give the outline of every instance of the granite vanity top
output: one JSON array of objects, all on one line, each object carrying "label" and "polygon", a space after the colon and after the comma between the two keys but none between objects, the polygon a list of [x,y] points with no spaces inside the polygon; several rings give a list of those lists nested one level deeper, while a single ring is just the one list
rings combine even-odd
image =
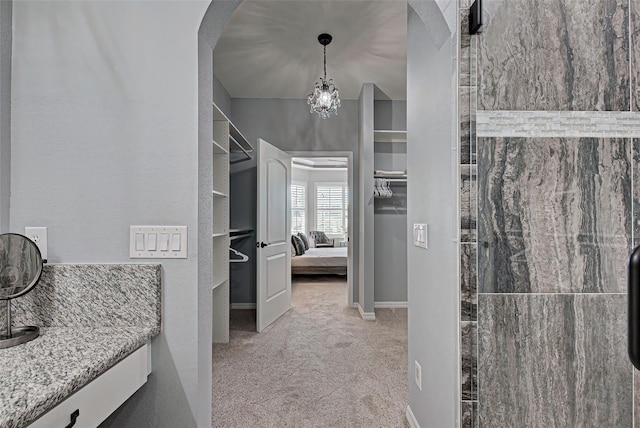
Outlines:
[{"label": "granite vanity top", "polygon": [[50,327],[42,329],[40,337],[28,343],[10,348],[0,350],[0,427],[17,428],[25,426],[30,423],[139,348],[149,341],[157,332],[150,328],[142,329],[88,328]]},{"label": "granite vanity top", "polygon": [[[40,336],[30,342],[0,350],[0,428],[21,428],[26,426],[145,344],[161,331],[161,265],[56,265],[45,265],[40,283],[28,294],[12,301],[13,326],[34,325],[40,327]],[[4,331],[4,303],[0,301],[0,331]]]}]

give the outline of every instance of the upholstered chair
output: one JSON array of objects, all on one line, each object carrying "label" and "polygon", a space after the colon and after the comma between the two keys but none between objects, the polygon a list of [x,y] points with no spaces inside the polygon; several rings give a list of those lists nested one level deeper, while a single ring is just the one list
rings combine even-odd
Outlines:
[{"label": "upholstered chair", "polygon": [[320,231],[309,231],[309,237],[313,238],[315,242],[315,246],[318,248],[325,247],[334,247],[334,241],[333,239],[329,239],[324,232]]}]

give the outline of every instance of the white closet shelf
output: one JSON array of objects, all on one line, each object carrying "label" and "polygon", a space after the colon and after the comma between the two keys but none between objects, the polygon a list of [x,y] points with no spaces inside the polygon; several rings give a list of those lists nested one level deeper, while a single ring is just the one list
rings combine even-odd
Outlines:
[{"label": "white closet shelf", "polygon": [[222,192],[214,190],[212,190],[212,194],[215,196],[220,197],[228,197],[228,195]]},{"label": "white closet shelf", "polygon": [[213,233],[212,237],[215,238],[224,237],[228,236],[228,233],[224,232],[220,232],[222,233]]},{"label": "white closet shelf", "polygon": [[230,142],[235,142],[236,148],[230,147],[229,152],[232,153],[244,153],[248,155],[248,153],[252,153],[254,149],[249,143],[248,141],[231,121],[220,109],[215,103],[213,103],[214,117],[214,121],[227,121],[229,125]]},{"label": "white closet shelf", "polygon": [[214,140],[212,140],[213,146],[213,150],[214,154],[228,154],[229,152],[222,146]]},{"label": "white closet shelf", "polygon": [[407,143],[407,131],[389,130],[374,130],[374,142],[379,143]]},{"label": "white closet shelf", "polygon": [[217,283],[216,282],[212,288],[212,290],[214,290],[225,283],[228,280],[224,279],[223,280],[219,280]]}]

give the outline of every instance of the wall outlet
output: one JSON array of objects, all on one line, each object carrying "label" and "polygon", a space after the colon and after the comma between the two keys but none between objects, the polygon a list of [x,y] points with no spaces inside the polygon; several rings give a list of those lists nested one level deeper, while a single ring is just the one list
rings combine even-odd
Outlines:
[{"label": "wall outlet", "polygon": [[421,368],[420,364],[416,361],[414,361],[414,372],[415,382],[419,390],[422,391],[422,379]]},{"label": "wall outlet", "polygon": [[47,237],[47,227],[25,227],[25,235],[35,243],[40,251],[43,261],[46,262],[48,258],[47,251],[48,242]]}]

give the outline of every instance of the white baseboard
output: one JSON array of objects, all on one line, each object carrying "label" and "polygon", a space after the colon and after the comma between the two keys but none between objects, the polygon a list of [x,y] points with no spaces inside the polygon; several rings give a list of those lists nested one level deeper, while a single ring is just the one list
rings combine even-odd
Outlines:
[{"label": "white baseboard", "polygon": [[408,302],[404,301],[406,302],[390,301],[392,302],[374,302],[374,308],[408,308]]},{"label": "white baseboard", "polygon": [[420,428],[420,426],[417,421],[410,407],[411,406],[407,406],[406,415],[407,420],[411,428]]},{"label": "white baseboard", "polygon": [[358,310],[363,320],[372,321],[376,320],[375,319],[375,312],[366,313],[358,303],[357,308],[358,306]]},{"label": "white baseboard", "polygon": [[231,309],[247,310],[256,309],[256,303],[232,303],[231,305]]}]

